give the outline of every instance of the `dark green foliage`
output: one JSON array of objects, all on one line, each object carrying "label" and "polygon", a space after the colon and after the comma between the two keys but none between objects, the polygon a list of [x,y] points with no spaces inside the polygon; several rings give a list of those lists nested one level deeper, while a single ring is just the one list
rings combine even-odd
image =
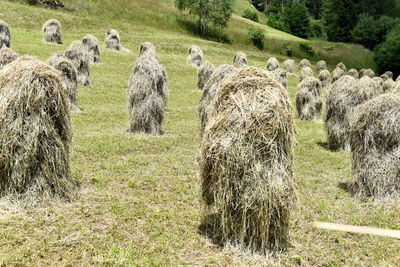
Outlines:
[{"label": "dark green foliage", "polygon": [[283,8],[282,15],[282,21],[286,26],[292,34],[303,38],[307,38],[310,32],[310,25],[311,23],[309,14],[305,4],[301,2],[296,1],[293,3],[288,4]]},{"label": "dark green foliage", "polygon": [[323,39],[327,38],[326,37],[325,29],[322,21],[320,20],[311,20],[310,32],[309,36],[311,37],[315,37]]},{"label": "dark green foliage", "polygon": [[315,52],[311,46],[307,43],[302,42],[300,43],[299,44],[299,48],[308,54],[308,55],[312,56],[316,53]]},{"label": "dark green foliage", "polygon": [[270,14],[267,23],[267,25],[273,28],[286,32],[290,32],[286,25],[284,23],[277,19],[277,16],[274,14]]},{"label": "dark green foliage", "polygon": [[293,50],[291,46],[290,48],[290,44],[286,43],[285,45],[284,43],[284,47],[283,45],[285,51],[286,51],[287,56],[292,57],[293,55]]},{"label": "dark green foliage", "polygon": [[351,31],[357,23],[358,14],[357,6],[353,0],[327,0],[326,13],[325,15],[327,36],[329,41],[336,41],[347,42],[351,41]]},{"label": "dark green foliage", "polygon": [[374,0],[359,0],[354,2],[358,2],[357,6],[358,14],[364,13],[369,15],[375,18],[379,18],[380,16],[385,15],[393,17],[398,17],[400,14],[398,13],[399,9],[399,1],[397,0],[378,0],[380,1]]},{"label": "dark green foliage", "polygon": [[265,47],[264,37],[265,38],[264,30],[260,28],[250,28],[248,32],[249,39],[255,46],[261,50],[263,50]]},{"label": "dark green foliage", "polygon": [[268,1],[266,0],[251,0],[252,5],[258,10],[261,12],[263,12],[265,10],[265,6]]},{"label": "dark green foliage", "polygon": [[245,9],[242,16],[247,19],[257,22],[258,22],[258,16],[256,11],[252,10],[249,8]]},{"label": "dark green foliage", "polygon": [[202,27],[201,23],[197,20],[190,19],[181,19],[177,18],[177,23],[189,33],[192,34],[196,35],[201,36],[206,39],[222,43],[228,44],[232,44],[232,40],[230,36],[225,32],[221,29],[208,27],[206,31],[205,36],[202,32]]},{"label": "dark green foliage", "polygon": [[308,8],[310,15],[316,19],[321,19],[323,11],[323,5],[325,1],[326,0],[305,0],[306,7]]},{"label": "dark green foliage", "polygon": [[30,5],[41,5],[50,7],[55,8],[61,8],[65,7],[61,0],[26,0],[26,2]]},{"label": "dark green foliage", "polygon": [[376,63],[377,68],[379,73],[383,73],[386,71],[392,71],[396,78],[400,73],[400,30],[396,29],[396,30],[390,33],[387,37],[385,42],[384,42],[375,49],[375,54],[374,58]]}]

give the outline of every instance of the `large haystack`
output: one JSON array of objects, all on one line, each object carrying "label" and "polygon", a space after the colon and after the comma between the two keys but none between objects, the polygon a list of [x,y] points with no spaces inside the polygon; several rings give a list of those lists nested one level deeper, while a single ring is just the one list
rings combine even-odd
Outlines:
[{"label": "large haystack", "polygon": [[147,53],[150,54],[154,55],[156,54],[156,50],[154,45],[152,43],[148,42],[145,42],[141,44],[139,50],[139,56],[142,56]]},{"label": "large haystack", "polygon": [[300,62],[299,66],[299,70],[304,69],[302,68],[307,67],[311,68],[311,62],[310,64],[309,60],[305,59],[302,59]]},{"label": "large haystack", "polygon": [[347,73],[347,75],[351,76],[357,79],[361,78],[359,76],[359,75],[358,71],[355,69],[354,68],[350,69]]},{"label": "large haystack", "polygon": [[128,131],[132,133],[141,133],[155,135],[162,135],[164,132],[162,125],[162,123],[166,109],[166,104],[168,96],[167,78],[165,70],[157,54],[146,53],[137,59],[133,72],[129,80],[128,87],[128,101],[129,119],[130,123]]},{"label": "large haystack", "polygon": [[297,85],[296,104],[298,115],[301,120],[319,120],[321,112],[322,107],[321,88],[321,82],[317,79],[313,77],[307,77],[301,82]]},{"label": "large haystack", "polygon": [[94,35],[90,34],[88,34],[83,37],[82,42],[88,52],[89,55],[89,59],[91,63],[100,63],[100,54],[99,43],[97,39]]},{"label": "large haystack", "polygon": [[360,85],[360,81],[348,75],[345,75],[335,82],[327,93],[326,102],[326,112],[325,125],[327,132],[329,148],[333,150],[342,149],[348,151],[350,150],[349,127],[349,122],[353,112],[354,108],[372,98],[376,94],[370,87],[362,88]]},{"label": "large haystack", "polygon": [[59,21],[55,19],[51,19],[47,21],[43,25],[42,29],[43,35],[43,41],[47,43],[63,44],[62,43],[62,34],[61,25]]},{"label": "large haystack", "polygon": [[361,69],[359,73],[359,77],[362,78],[362,77],[367,76],[371,78],[375,77],[375,74],[373,70],[371,69]]},{"label": "large haystack", "polygon": [[247,62],[247,57],[245,53],[241,52],[236,52],[234,56],[233,63],[233,64],[236,68],[240,68],[245,67],[248,65]]},{"label": "large haystack", "polygon": [[267,60],[266,70],[267,69],[269,71],[273,71],[279,68],[280,67],[279,62],[275,57],[272,57]]},{"label": "large haystack", "polygon": [[53,55],[48,59],[46,63],[61,72],[61,74],[66,91],[66,93],[69,99],[69,104],[71,111],[79,111],[79,109],[76,105],[77,78],[77,74],[76,69],[71,61],[60,53],[56,53],[51,54]]},{"label": "large haystack", "polygon": [[198,79],[197,84],[198,90],[203,90],[205,85],[215,71],[215,67],[212,63],[207,60],[204,64],[202,64],[200,68],[198,70]]},{"label": "large haystack", "polygon": [[286,90],[269,76],[264,70],[252,67],[242,69],[223,83],[212,104],[210,119],[205,130],[201,143],[200,169],[202,182],[202,195],[207,205],[205,212],[205,217],[212,215],[218,218],[212,230],[220,235],[223,243],[229,243],[242,248],[263,253],[270,251],[280,251],[286,249],[289,244],[289,226],[290,216],[296,202],[296,198],[293,174],[293,114],[289,98]]},{"label": "large haystack", "polygon": [[387,77],[393,79],[393,73],[391,71],[387,71],[383,74],[387,75]]},{"label": "large haystack", "polygon": [[198,112],[200,119],[201,124],[200,129],[200,136],[202,136],[206,125],[208,120],[210,109],[210,104],[214,98],[220,87],[223,81],[238,71],[234,66],[230,65],[221,65],[216,69],[207,82],[204,87],[202,95],[200,99],[198,108]]},{"label": "large haystack", "polygon": [[73,41],[65,52],[65,56],[73,63],[77,72],[77,80],[79,84],[84,86],[88,86],[91,84],[90,75],[90,66],[89,55],[82,42],[78,41]]},{"label": "large haystack", "polygon": [[284,69],[278,68],[273,71],[269,71],[268,73],[270,76],[272,78],[282,85],[286,90],[287,88],[288,80],[287,73]]},{"label": "large haystack", "polygon": [[396,83],[392,80],[394,79],[390,79],[390,78],[388,79],[384,82],[382,88],[383,86],[383,93],[390,93],[392,90],[395,84]]},{"label": "large haystack", "polygon": [[318,75],[322,72],[320,71],[327,70],[327,65],[325,61],[323,60],[321,60],[317,62],[316,67],[316,74]]},{"label": "large haystack", "polygon": [[203,61],[203,52],[200,47],[196,46],[197,45],[193,45],[189,48],[188,53],[187,64],[191,65],[198,68],[199,67],[200,67]]},{"label": "large haystack", "polygon": [[319,76],[319,80],[321,83],[322,89],[326,89],[330,86],[331,82],[331,76],[328,70],[324,70],[320,72]]},{"label": "large haystack", "polygon": [[347,70],[347,69],[344,63],[343,62],[339,62],[336,66],[335,68],[339,68],[342,69],[346,74]]},{"label": "large haystack", "polygon": [[335,68],[333,72],[332,73],[332,78],[331,82],[332,84],[336,82],[337,80],[346,75],[346,73],[340,68]]},{"label": "large haystack", "polygon": [[291,59],[288,59],[283,62],[283,69],[285,69],[289,74],[293,74],[295,71],[295,61]]},{"label": "large haystack", "polygon": [[370,197],[376,200],[382,200],[400,197],[400,119],[400,94],[384,94],[357,107],[354,113],[351,123],[351,129],[352,175],[354,183],[354,190],[357,196]]},{"label": "large haystack", "polygon": [[42,199],[52,197],[56,198],[69,199],[76,186],[76,182],[70,174],[69,158],[72,136],[72,130],[68,102],[63,83],[58,71],[42,62],[30,57],[20,57],[19,59],[9,64],[0,71],[0,158],[0,196],[12,196],[25,201],[28,206],[36,205]]},{"label": "large haystack", "polygon": [[19,56],[13,49],[6,47],[8,46],[2,46],[4,47],[0,48],[0,69],[1,69],[6,65],[16,60]]},{"label": "large haystack", "polygon": [[311,68],[309,67],[304,67],[300,70],[299,77],[299,83],[303,80],[308,77],[313,77],[313,72]]},{"label": "large haystack", "polygon": [[7,23],[1,20],[0,21],[0,47],[1,49],[4,45],[5,46],[10,48],[11,44],[11,37],[9,27]]}]

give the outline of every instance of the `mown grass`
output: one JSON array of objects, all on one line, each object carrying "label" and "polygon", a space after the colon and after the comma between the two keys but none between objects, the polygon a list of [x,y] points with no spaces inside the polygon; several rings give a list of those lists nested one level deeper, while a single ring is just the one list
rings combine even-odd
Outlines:
[{"label": "mown grass", "polygon": [[[324,147],[326,139],[322,123],[296,121],[295,174],[299,195],[299,208],[293,211],[291,224],[292,248],[278,257],[250,255],[219,247],[199,233],[202,205],[200,199],[197,160],[199,143],[198,130],[197,105],[201,92],[196,91],[196,69],[186,65],[187,50],[192,43],[202,47],[206,58],[216,65],[231,62],[235,51],[241,50],[247,53],[249,64],[264,68],[267,58],[273,55],[239,43],[226,45],[197,38],[180,29],[175,29],[173,16],[175,12],[168,1],[141,1],[137,0],[99,1],[67,0],[67,4],[76,9],[75,13],[61,12],[0,1],[0,18],[8,22],[12,28],[12,47],[21,54],[31,54],[45,61],[54,51],[64,51],[72,40],[79,39],[89,32],[96,35],[101,43],[101,65],[91,65],[92,86],[78,88],[78,104],[83,112],[72,115],[74,134],[71,162],[72,174],[82,182],[76,199],[70,203],[53,202],[28,211],[0,200],[0,265],[79,265],[136,265],[175,266],[181,264],[216,265],[274,265],[335,266],[400,265],[400,242],[389,239],[323,231],[312,228],[311,223],[316,220],[400,229],[400,208],[398,203],[373,203],[367,200],[354,199],[343,185],[350,181],[350,156],[343,151],[331,152]],[[164,124],[166,133],[162,138],[127,134],[128,121],[126,98],[127,82],[136,59],[139,44],[148,40],[156,46],[167,72],[169,89],[168,112]],[[43,44],[40,29],[43,23],[53,17],[62,21],[65,42],[62,46]],[[106,50],[102,39],[108,27],[119,29],[124,46],[133,50],[130,55]],[[290,76],[289,81],[289,94],[294,105],[297,77]],[[153,16],[166,24],[151,21]],[[158,2],[161,6],[155,10],[153,4]],[[285,58],[275,54],[281,61]],[[171,17],[171,28],[167,23]],[[234,18],[233,25],[239,20]]]}]

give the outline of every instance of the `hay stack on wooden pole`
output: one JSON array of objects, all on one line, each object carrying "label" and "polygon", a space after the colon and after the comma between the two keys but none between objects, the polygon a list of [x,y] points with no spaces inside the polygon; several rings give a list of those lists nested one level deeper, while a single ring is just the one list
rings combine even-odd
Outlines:
[{"label": "hay stack on wooden pole", "polygon": [[137,59],[133,72],[129,80],[128,87],[128,93],[129,127],[128,131],[132,133],[138,133],[154,135],[162,135],[164,132],[162,125],[162,123],[166,109],[167,100],[169,93],[167,85],[167,75],[158,55],[155,53],[145,53]]},{"label": "hay stack on wooden pole", "polygon": [[82,42],[78,41],[73,41],[65,52],[65,56],[73,63],[77,72],[77,78],[78,84],[85,86],[89,86],[91,84],[90,73],[90,66],[89,55]]},{"label": "hay stack on wooden pole", "polygon": [[296,105],[298,113],[299,119],[304,120],[319,120],[321,112],[322,106],[321,82],[317,79],[313,77],[308,77],[297,85],[296,101]]},{"label": "hay stack on wooden pole", "polygon": [[302,59],[299,64],[299,70],[303,69],[303,68],[307,67],[311,68],[311,62],[310,64],[309,60],[305,59]]},{"label": "hay stack on wooden pole", "polygon": [[247,55],[245,53],[241,52],[236,52],[234,56],[233,64],[236,68],[240,68],[245,67],[248,65],[247,60]]},{"label": "hay stack on wooden pole", "polygon": [[396,83],[392,80],[394,79],[390,79],[390,78],[388,79],[384,82],[382,88],[383,86],[383,93],[390,93],[392,90],[395,84]]},{"label": "hay stack on wooden pole", "polygon": [[288,59],[283,62],[283,69],[284,69],[288,72],[286,73],[293,74],[295,71],[295,61],[291,59]]},{"label": "hay stack on wooden pole", "polygon": [[313,76],[313,72],[311,68],[309,67],[304,67],[300,70],[299,77],[299,83],[303,80],[308,77],[312,77]]},{"label": "hay stack on wooden pole", "polygon": [[82,38],[82,42],[87,51],[88,51],[90,63],[100,63],[100,52],[98,39],[93,35],[91,34],[87,34]]},{"label": "hay stack on wooden pole", "polygon": [[0,69],[1,69],[6,65],[18,59],[19,55],[13,49],[6,47],[8,46],[2,46],[4,47],[0,48]]},{"label": "hay stack on wooden pole", "polygon": [[279,83],[286,89],[287,89],[288,80],[287,73],[284,69],[278,68],[273,71],[269,71],[268,73],[270,76],[270,77],[274,79]]},{"label": "hay stack on wooden pole", "polygon": [[332,80],[331,82],[332,84],[336,82],[337,80],[346,75],[346,73],[340,68],[335,68],[333,72],[332,73]]},{"label": "hay stack on wooden pole", "polygon": [[201,144],[200,167],[202,183],[202,195],[207,205],[204,214],[206,219],[211,215],[216,216],[218,222],[213,224],[212,232],[220,234],[223,244],[229,243],[244,249],[262,253],[285,250],[289,244],[289,224],[291,213],[296,203],[296,196],[293,175],[293,113],[287,91],[263,70],[253,67],[241,68],[237,73],[226,80],[213,101],[210,115]]},{"label": "hay stack on wooden pole", "polygon": [[363,76],[367,76],[371,78],[375,77],[375,74],[373,70],[371,69],[361,69],[359,73],[360,80]]},{"label": "hay stack on wooden pole", "polygon": [[215,71],[215,67],[211,62],[207,61],[205,63],[201,65],[201,66],[198,70],[198,79],[197,84],[198,90],[203,90],[204,87],[207,82]]},{"label": "hay stack on wooden pole", "polygon": [[327,65],[325,61],[323,60],[321,60],[317,62],[316,67],[316,74],[318,75],[322,72],[320,71],[327,70]]},{"label": "hay stack on wooden pole", "polygon": [[80,111],[76,104],[77,79],[77,74],[76,69],[71,61],[60,53],[57,52],[52,54],[52,56],[48,59],[46,63],[59,71],[60,71],[69,101],[69,106],[71,111]]},{"label": "hay stack on wooden pole", "polygon": [[266,70],[267,69],[269,71],[273,71],[279,68],[280,67],[279,62],[275,57],[272,57],[267,60]]},{"label": "hay stack on wooden pole", "polygon": [[347,73],[347,75],[351,76],[357,79],[361,78],[359,76],[359,75],[358,71],[355,69],[354,68],[350,69]]},{"label": "hay stack on wooden pole", "polygon": [[347,70],[347,69],[344,63],[343,62],[339,62],[336,66],[335,68],[339,68],[342,69],[346,74]]},{"label": "hay stack on wooden pole", "polygon": [[376,88],[377,95],[382,94],[383,94],[383,79],[379,77],[374,77],[372,80],[376,83],[375,90]]},{"label": "hay stack on wooden pole", "polygon": [[11,46],[11,36],[9,27],[7,23],[2,20],[0,20],[0,49],[4,46],[8,47],[9,49]]},{"label": "hay stack on wooden pole", "polygon": [[42,29],[43,35],[43,41],[47,43],[62,44],[62,34],[61,25],[59,21],[55,19],[51,19],[47,21],[43,25]]},{"label": "hay stack on wooden pole", "polygon": [[154,45],[152,43],[148,42],[145,42],[141,44],[139,50],[139,56],[142,56],[147,53],[152,54],[156,54],[156,50]]},{"label": "hay stack on wooden pole", "polygon": [[0,71],[0,158],[0,197],[11,196],[24,201],[27,206],[34,206],[44,199],[52,198],[71,199],[77,182],[70,175],[69,158],[72,136],[72,128],[70,119],[69,106],[62,79],[58,71],[42,62],[30,57],[20,57],[19,59],[9,64]]},{"label": "hay stack on wooden pole", "polygon": [[320,72],[319,76],[319,80],[321,83],[321,85],[322,89],[327,90],[331,83],[331,76],[328,70],[324,70]]},{"label": "hay stack on wooden pole", "polygon": [[386,71],[384,74],[389,78],[393,79],[393,72],[389,71]]},{"label": "hay stack on wooden pole", "polygon": [[385,74],[382,74],[380,77],[383,81],[384,82],[390,78]]},{"label": "hay stack on wooden pole", "polygon": [[122,46],[121,41],[120,35],[117,30],[113,29],[108,29],[106,32],[105,40],[106,48],[111,50],[120,51],[125,53],[129,53],[132,51]]},{"label": "hay stack on wooden pole", "polygon": [[198,68],[199,67],[200,67],[203,62],[203,52],[200,47],[196,46],[197,45],[193,45],[189,48],[188,53],[187,64],[191,65]]},{"label": "hay stack on wooden pole", "polygon": [[352,174],[354,185],[354,190],[357,196],[366,197],[370,197],[376,200],[380,200],[391,199],[400,197],[400,155],[400,94],[384,94],[357,107],[351,122],[351,130]]}]

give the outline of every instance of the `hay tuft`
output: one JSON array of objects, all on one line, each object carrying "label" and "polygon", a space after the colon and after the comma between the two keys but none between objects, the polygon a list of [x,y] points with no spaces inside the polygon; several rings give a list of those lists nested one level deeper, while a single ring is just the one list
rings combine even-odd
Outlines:
[{"label": "hay tuft", "polygon": [[355,79],[359,79],[360,78],[359,75],[358,71],[355,69],[354,68],[350,69],[347,73],[347,75],[354,77]]},{"label": "hay tuft", "polygon": [[90,63],[100,63],[100,52],[98,39],[93,35],[91,34],[87,34],[82,38],[82,42],[87,51],[88,51]]},{"label": "hay tuft", "polygon": [[9,64],[0,71],[0,135],[0,190],[0,197],[11,196],[23,201],[28,206],[35,206],[43,200],[48,198],[71,199],[77,184],[70,174],[69,161],[69,156],[72,138],[72,129],[68,104],[68,99],[59,72],[40,61],[30,57],[20,57],[19,59]]},{"label": "hay tuft", "polygon": [[288,80],[287,73],[284,69],[278,68],[273,71],[269,71],[268,73],[270,76],[272,78],[282,85],[286,90],[287,88]]},{"label": "hay tuft", "polygon": [[205,126],[208,120],[210,109],[210,105],[213,99],[220,88],[222,82],[230,76],[234,74],[238,71],[234,66],[225,64],[218,67],[213,73],[207,82],[204,86],[202,95],[199,102],[198,111],[201,123],[200,130],[200,136],[202,136],[205,128]]},{"label": "hay tuft", "polygon": [[387,71],[383,74],[385,75],[389,78],[393,79],[393,77],[394,77],[392,72],[391,71]]},{"label": "hay tuft", "polygon": [[340,68],[335,68],[333,72],[332,73],[332,78],[331,82],[332,84],[336,82],[337,80],[346,75],[345,71],[344,71]]},{"label": "hay tuft", "polygon": [[391,78],[387,79],[388,80],[384,81],[382,88],[383,86],[383,93],[390,93],[392,90],[395,84],[396,83],[392,80],[394,79],[389,79]]},{"label": "hay tuft", "polygon": [[0,20],[0,49],[4,46],[5,46],[9,48],[11,47],[11,36],[8,24],[2,20]]},{"label": "hay tuft", "polygon": [[295,61],[291,59],[288,59],[283,62],[283,69],[285,69],[289,74],[293,74],[295,70]]},{"label": "hay tuft", "polygon": [[245,67],[248,65],[247,61],[247,57],[245,53],[241,52],[236,52],[234,56],[233,64],[236,68],[240,68]]},{"label": "hay tuft", "polygon": [[155,47],[152,43],[148,42],[145,42],[141,44],[139,50],[139,56],[142,56],[147,53],[154,55],[156,55],[156,51]]},{"label": "hay tuft", "polygon": [[61,72],[61,76],[63,80],[64,85],[69,101],[69,106],[71,111],[79,111],[79,109],[76,105],[77,78],[77,73],[75,68],[72,62],[67,58],[60,53],[57,52],[52,54],[52,56],[48,59],[46,63]]},{"label": "hay tuft", "polygon": [[230,244],[259,253],[265,253],[285,250],[289,245],[289,223],[291,213],[296,203],[296,196],[293,175],[293,141],[294,137],[293,112],[287,92],[282,86],[268,76],[266,71],[253,67],[245,67],[225,81],[218,92],[212,103],[210,118],[201,142],[200,168],[202,183],[202,194],[207,206],[204,213],[206,219],[212,215],[218,218],[212,226],[214,232],[220,233],[222,244]]},{"label": "hay tuft", "polygon": [[371,78],[374,78],[375,76],[375,74],[373,70],[371,69],[361,69],[359,73],[359,75],[360,79],[365,76],[367,76]]},{"label": "hay tuft", "polygon": [[321,60],[317,62],[316,67],[316,74],[318,75],[322,72],[320,71],[327,70],[327,65],[325,61],[323,60]]},{"label": "hay tuft", "polygon": [[189,48],[188,53],[187,64],[191,65],[198,68],[199,67],[200,67],[203,61],[203,52],[200,47],[196,46],[197,45],[193,45]]},{"label": "hay tuft", "polygon": [[82,42],[78,41],[73,41],[65,52],[65,56],[72,62],[77,72],[77,78],[78,84],[85,86],[89,86],[91,84],[90,75],[90,66],[89,55]]},{"label": "hay tuft", "polygon": [[311,62],[310,64],[309,60],[305,59],[302,59],[299,64],[299,70],[301,70],[306,67],[312,68],[311,67]]},{"label": "hay tuft", "polygon": [[311,68],[309,67],[304,67],[300,70],[299,77],[299,83],[303,80],[308,77],[313,77],[313,72]]},{"label": "hay tuft", "polygon": [[275,57],[272,57],[267,60],[266,70],[267,69],[269,71],[273,71],[279,68],[280,67],[279,62]]},{"label": "hay tuft", "polygon": [[329,87],[331,83],[331,76],[328,70],[324,70],[320,72],[319,76],[319,80],[321,83],[322,88],[325,89],[329,88]]},{"label": "hay tuft", "polygon": [[347,70],[347,69],[344,63],[343,62],[339,62],[336,66],[335,68],[339,68],[342,69],[346,74]]},{"label": "hay tuft", "polygon": [[211,62],[207,61],[205,63],[201,65],[201,66],[198,70],[198,79],[197,84],[198,90],[203,90],[204,87],[207,82],[215,71],[215,67]]},{"label": "hay tuft", "polygon": [[61,25],[59,21],[55,19],[51,19],[47,21],[43,25],[42,29],[43,35],[43,41],[47,43],[63,44],[62,43],[62,34]]},{"label": "hay tuft", "polygon": [[6,47],[8,46],[2,46],[4,47],[0,48],[0,69],[1,69],[6,65],[18,59],[19,55],[13,49]]},{"label": "hay tuft", "polygon": [[128,84],[128,99],[129,121],[130,123],[128,131],[132,133],[138,133],[154,135],[162,135],[164,132],[162,125],[162,123],[166,109],[167,100],[169,93],[167,85],[167,76],[164,68],[157,54],[145,53],[137,59],[137,60]]},{"label": "hay tuft", "polygon": [[321,88],[321,82],[317,79],[313,77],[307,77],[301,82],[297,86],[296,101],[296,105],[299,117],[302,120],[319,120],[321,112],[322,107]]},{"label": "hay tuft", "polygon": [[354,190],[357,196],[366,197],[370,197],[376,200],[383,200],[397,198],[400,196],[400,125],[400,95],[396,94],[384,94],[361,105],[356,108],[351,123],[351,130],[352,174]]}]

